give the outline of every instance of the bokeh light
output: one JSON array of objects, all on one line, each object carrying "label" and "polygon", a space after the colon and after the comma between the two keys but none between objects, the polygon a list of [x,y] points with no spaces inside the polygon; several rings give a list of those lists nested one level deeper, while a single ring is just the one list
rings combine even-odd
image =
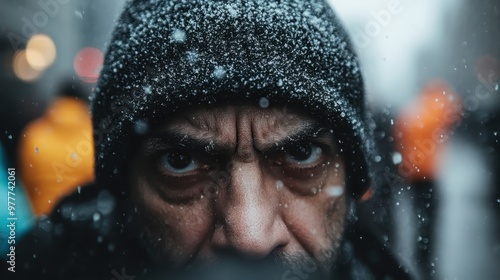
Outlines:
[{"label": "bokeh light", "polygon": [[87,47],[80,50],[75,57],[73,62],[74,68],[78,76],[84,81],[88,83],[94,83],[96,82],[103,64],[103,54],[99,49],[91,47]]},{"label": "bokeh light", "polygon": [[27,61],[31,67],[36,70],[43,71],[48,67],[55,61],[56,55],[56,48],[54,43],[51,38],[46,35],[42,34],[38,34],[31,37],[28,42],[26,49],[26,57]]},{"label": "bokeh light", "polygon": [[13,58],[13,62],[12,65],[14,74],[21,80],[28,82],[34,81],[35,80],[39,77],[42,72],[42,71],[33,68],[28,61],[25,49],[20,51],[16,52]]}]

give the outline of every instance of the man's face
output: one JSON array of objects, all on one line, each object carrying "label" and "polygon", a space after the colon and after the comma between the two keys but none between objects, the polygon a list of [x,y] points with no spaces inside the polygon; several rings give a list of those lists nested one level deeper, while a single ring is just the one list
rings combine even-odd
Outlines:
[{"label": "man's face", "polygon": [[133,164],[131,191],[139,214],[138,221],[145,234],[150,249],[159,261],[184,265],[193,263],[214,261],[227,254],[249,260],[275,258],[285,262],[293,260],[315,259],[325,271],[332,264],[340,244],[346,210],[344,165],[340,157],[331,131],[321,127],[317,121],[306,115],[283,109],[240,106],[227,106],[208,109],[200,109],[189,111],[169,120],[144,141]]}]

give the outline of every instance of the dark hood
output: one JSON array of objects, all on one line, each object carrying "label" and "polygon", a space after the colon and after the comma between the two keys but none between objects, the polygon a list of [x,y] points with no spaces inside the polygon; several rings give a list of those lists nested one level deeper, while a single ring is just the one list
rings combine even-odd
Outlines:
[{"label": "dark hood", "polygon": [[367,188],[371,177],[370,166],[373,155],[370,121],[365,110],[363,82],[357,59],[346,33],[329,5],[320,0],[296,1],[243,0],[221,1],[191,0],[179,1],[138,0],[129,2],[119,20],[109,47],[92,104],[96,161],[96,179],[98,184],[107,186],[115,192],[125,193],[127,165],[131,160],[131,155],[143,135],[175,114],[191,106],[241,102],[258,105],[260,99],[275,105],[299,107],[331,127],[338,140],[346,162],[349,193],[358,198]]}]

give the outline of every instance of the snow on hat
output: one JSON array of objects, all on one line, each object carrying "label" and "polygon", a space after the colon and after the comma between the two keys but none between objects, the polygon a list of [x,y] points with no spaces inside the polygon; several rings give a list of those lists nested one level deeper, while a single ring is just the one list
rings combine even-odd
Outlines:
[{"label": "snow on hat", "polygon": [[373,143],[366,114],[363,83],[357,59],[346,33],[328,4],[319,0],[240,0],[218,1],[194,0],[172,1],[156,0],[129,1],[115,29],[92,102],[96,164],[96,182],[125,194],[127,165],[136,146],[147,128],[151,129],[160,122],[188,107],[225,102],[244,102],[257,104],[263,98],[271,104],[298,106],[320,120],[326,121],[338,139],[344,156],[349,193],[359,198],[369,187]]}]

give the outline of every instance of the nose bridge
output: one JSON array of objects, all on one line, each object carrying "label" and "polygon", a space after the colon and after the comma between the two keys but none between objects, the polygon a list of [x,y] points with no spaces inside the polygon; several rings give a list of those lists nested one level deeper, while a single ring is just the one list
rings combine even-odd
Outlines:
[{"label": "nose bridge", "polygon": [[235,237],[248,235],[249,237],[253,236],[255,238],[268,228],[274,214],[271,197],[265,195],[266,190],[263,185],[264,182],[261,170],[256,162],[246,163],[235,162],[232,167],[231,185],[228,191],[228,212],[226,216],[227,224],[227,228],[236,235]]},{"label": "nose bridge", "polygon": [[277,194],[271,189],[266,188],[264,175],[257,161],[250,162],[234,162],[231,168],[231,176],[230,185],[227,190],[226,199],[221,213],[223,216],[225,246],[240,253],[257,257],[263,257],[267,255],[277,247],[282,246],[286,243],[286,234],[284,231],[284,225],[278,212],[278,202]]}]

